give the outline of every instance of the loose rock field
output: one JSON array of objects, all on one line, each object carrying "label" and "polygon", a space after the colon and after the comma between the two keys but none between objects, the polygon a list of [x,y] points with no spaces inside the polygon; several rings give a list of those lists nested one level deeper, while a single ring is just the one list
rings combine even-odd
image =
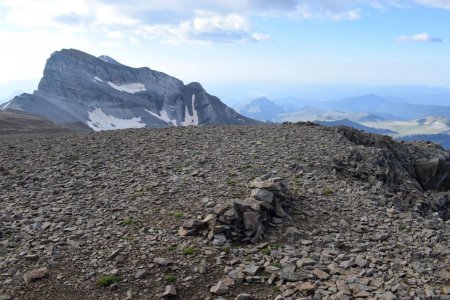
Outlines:
[{"label": "loose rock field", "polygon": [[[355,132],[303,124],[286,124],[281,126],[225,127],[220,126],[129,130],[94,133],[21,136],[0,136],[0,299],[156,299],[160,297],[183,299],[448,299],[450,295],[450,221],[446,220],[450,206],[445,180],[439,181],[448,154],[429,144],[401,144],[379,137],[372,143]],[[255,186],[254,182],[269,178],[282,183],[284,195],[289,195],[289,205],[284,207],[285,216],[275,209],[279,189]],[[234,211],[230,205],[223,212],[216,211],[221,205],[241,203],[246,200],[261,203],[272,203],[275,207],[254,215],[253,208]],[[425,173],[435,157],[440,157],[436,171]],[[409,172],[416,159],[421,159],[415,177]],[[265,226],[263,232],[256,232],[259,222]]]}]

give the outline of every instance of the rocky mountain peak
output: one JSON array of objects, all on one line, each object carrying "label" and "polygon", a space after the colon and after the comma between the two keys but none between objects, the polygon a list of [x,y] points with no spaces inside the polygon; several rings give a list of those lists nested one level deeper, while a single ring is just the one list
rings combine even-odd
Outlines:
[{"label": "rocky mountain peak", "polygon": [[240,125],[257,124],[258,122],[240,115],[221,102],[219,98],[209,95],[198,82],[186,85],[180,80],[164,73],[152,70],[146,67],[134,68],[122,64],[104,55],[99,58],[75,49],[65,49],[53,53],[47,61],[42,78],[37,91],[32,94],[23,94],[13,99],[7,109],[13,109],[41,116],[61,125],[74,125],[78,128],[84,128],[97,131],[130,128],[143,128],[200,125],[216,124],[231,125]]},{"label": "rocky mountain peak", "polygon": [[104,61],[105,62],[112,64],[119,65],[123,65],[114,59],[106,55],[102,55],[98,57],[100,59]]}]

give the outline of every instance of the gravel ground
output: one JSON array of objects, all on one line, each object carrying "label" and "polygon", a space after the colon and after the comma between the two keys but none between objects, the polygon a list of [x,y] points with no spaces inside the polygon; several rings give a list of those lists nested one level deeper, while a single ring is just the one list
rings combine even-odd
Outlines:
[{"label": "gravel ground", "polygon": [[[399,143],[379,137],[372,145],[361,143],[361,136],[352,137],[340,130],[304,124],[287,124],[279,126],[225,127],[221,126],[127,130],[94,133],[0,137],[0,299],[158,299],[169,285],[173,285],[180,299],[450,299],[449,248],[450,222],[445,220],[449,194],[444,188],[439,192],[426,191],[404,167],[414,155],[432,157],[446,154],[432,145]],[[242,242],[230,236],[219,246],[202,233],[190,236],[179,236],[179,228],[184,222],[194,219],[202,220],[215,205],[251,196],[250,182],[267,173],[282,178],[294,200],[287,211],[290,216],[279,224],[267,223],[262,241],[255,244]],[[409,153],[391,155],[392,145]]]}]

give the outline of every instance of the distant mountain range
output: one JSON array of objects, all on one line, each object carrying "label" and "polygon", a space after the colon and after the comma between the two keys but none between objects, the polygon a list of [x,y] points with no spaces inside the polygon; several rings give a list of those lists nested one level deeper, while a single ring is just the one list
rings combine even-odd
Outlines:
[{"label": "distant mountain range", "polygon": [[288,98],[271,100],[267,98],[257,98],[245,104],[237,106],[236,110],[242,114],[260,120],[265,120],[273,122],[287,122],[312,121],[325,126],[332,126],[343,125],[353,127],[367,132],[390,135],[399,139],[419,139],[427,137],[439,142],[444,145],[448,145],[447,138],[450,142],[450,106],[426,105],[421,105],[413,103],[408,103],[404,100],[392,97],[386,98],[373,94],[369,94],[360,96],[330,101],[310,101],[303,99]]},{"label": "distant mountain range", "polygon": [[55,123],[80,130],[110,130],[126,128],[143,128],[215,124],[232,125],[240,125],[257,124],[258,122],[237,113],[232,109],[221,102],[220,99],[207,93],[199,83],[190,83],[186,85],[180,80],[164,73],[145,68],[133,68],[126,66],[107,56],[95,57],[83,52],[73,49],[63,49],[52,54],[45,66],[44,75],[39,84],[38,90],[31,94],[23,94],[0,106],[0,110],[15,110],[43,117]]}]

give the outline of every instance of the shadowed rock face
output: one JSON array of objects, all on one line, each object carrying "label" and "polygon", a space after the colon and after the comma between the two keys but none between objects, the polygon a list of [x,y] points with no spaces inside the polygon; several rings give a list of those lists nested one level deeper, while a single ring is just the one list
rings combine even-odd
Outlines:
[{"label": "shadowed rock face", "polygon": [[44,71],[44,75],[39,84],[38,90],[31,94],[21,94],[2,107],[18,110],[42,116],[58,124],[77,123],[85,125],[96,131],[129,128],[143,128],[215,124],[230,125],[243,125],[256,124],[257,122],[240,115],[224,104],[216,97],[210,95],[197,83],[183,84],[183,82],[169,75],[146,68],[133,68],[123,65],[105,55],[98,58],[77,50],[69,49],[53,53],[47,62]]}]

